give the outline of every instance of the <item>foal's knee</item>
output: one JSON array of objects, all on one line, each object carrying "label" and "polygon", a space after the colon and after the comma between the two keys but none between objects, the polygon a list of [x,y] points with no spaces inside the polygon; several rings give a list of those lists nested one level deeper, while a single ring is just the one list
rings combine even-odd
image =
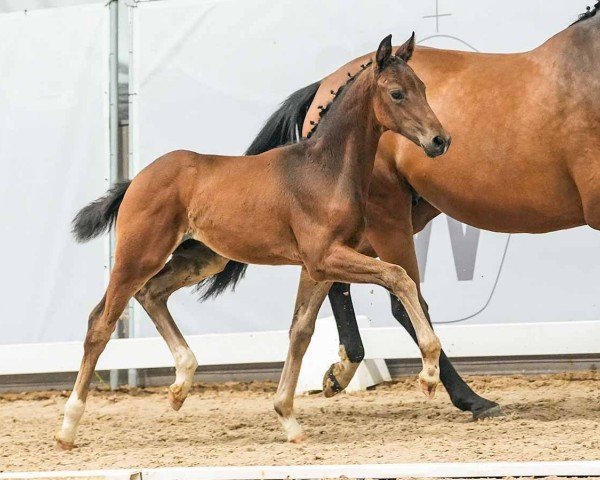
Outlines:
[{"label": "foal's knee", "polygon": [[306,265],[307,270],[312,280],[316,282],[321,282],[327,280],[327,268],[326,264],[324,260],[320,260],[312,264]]},{"label": "foal's knee", "polygon": [[340,268],[339,261],[337,258],[337,249],[334,248],[327,252],[321,252],[304,261],[305,266],[311,279],[316,282],[324,282],[332,279],[332,272],[334,272]]},{"label": "foal's knee", "polygon": [[404,296],[405,297],[418,295],[418,290],[416,284],[413,280],[402,267],[394,265],[391,272],[392,277],[389,281],[393,288],[392,289],[395,294]]},{"label": "foal's knee", "polygon": [[303,347],[309,344],[313,334],[315,328],[313,323],[302,326],[300,329],[296,326],[292,326],[289,333],[290,344],[299,346]]}]

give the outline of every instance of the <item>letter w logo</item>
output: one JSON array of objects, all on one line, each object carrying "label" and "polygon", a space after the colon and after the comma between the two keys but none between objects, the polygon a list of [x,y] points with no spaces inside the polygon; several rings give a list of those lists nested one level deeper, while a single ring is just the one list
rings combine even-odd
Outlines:
[{"label": "letter w logo", "polygon": [[[480,235],[480,230],[471,226],[465,225],[450,217],[446,217],[449,233],[455,268],[458,281],[469,281],[473,280]],[[424,282],[429,248],[432,229],[432,221],[420,233],[415,236],[415,243],[417,252],[417,256],[421,278],[421,282]]]}]

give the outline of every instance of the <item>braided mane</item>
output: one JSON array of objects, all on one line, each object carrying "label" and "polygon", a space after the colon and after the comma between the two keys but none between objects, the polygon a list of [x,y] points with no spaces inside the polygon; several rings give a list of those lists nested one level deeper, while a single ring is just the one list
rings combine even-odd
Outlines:
[{"label": "braided mane", "polygon": [[574,25],[585,20],[595,16],[596,14],[600,9],[600,1],[599,1],[594,5],[593,10],[589,6],[586,8],[586,12],[583,13],[578,16],[578,20],[577,20],[572,24],[570,25]]},{"label": "braided mane", "polygon": [[[320,119],[328,112],[331,106],[339,96],[342,92],[345,87],[352,82],[367,68],[374,62],[372,60],[368,62],[360,65],[361,70],[353,75],[349,72],[347,74],[349,78],[344,84],[339,87],[337,91],[332,90],[329,92],[333,95],[333,99],[325,106],[321,105],[318,106]],[[309,121],[312,126],[311,130],[307,133],[306,138],[310,138],[315,132],[321,120],[317,121],[319,122]]]}]

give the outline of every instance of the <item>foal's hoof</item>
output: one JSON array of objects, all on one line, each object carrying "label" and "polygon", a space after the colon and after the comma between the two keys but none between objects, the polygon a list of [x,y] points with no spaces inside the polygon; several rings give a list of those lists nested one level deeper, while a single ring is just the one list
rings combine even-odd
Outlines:
[{"label": "foal's hoof", "polygon": [[500,405],[496,405],[477,413],[472,412],[472,420],[475,421],[490,418],[504,417],[506,415],[503,411]]},{"label": "foal's hoof", "polygon": [[179,411],[185,401],[185,397],[182,398],[181,391],[181,386],[169,386],[168,399],[169,403],[171,407],[174,411]]},{"label": "foal's hoof", "polygon": [[288,439],[288,442],[296,444],[300,444],[307,443],[309,438],[305,433],[301,433],[294,438]]},{"label": "foal's hoof", "polygon": [[418,382],[420,387],[422,391],[428,399],[432,399],[435,395],[435,392],[439,381],[433,377],[429,378],[426,377],[421,374],[419,374]]},{"label": "foal's hoof", "polygon": [[72,442],[67,441],[63,440],[57,435],[55,437],[56,445],[56,449],[62,451],[69,451],[75,448],[75,444]]},{"label": "foal's hoof", "polygon": [[331,398],[345,389],[341,386],[333,372],[336,364],[332,364],[328,370],[325,374],[323,380],[323,393],[326,398]]}]

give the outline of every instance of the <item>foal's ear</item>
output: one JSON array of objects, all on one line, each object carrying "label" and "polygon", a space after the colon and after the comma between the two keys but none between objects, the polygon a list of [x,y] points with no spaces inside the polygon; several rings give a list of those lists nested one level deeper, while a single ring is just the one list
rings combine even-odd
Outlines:
[{"label": "foal's ear", "polygon": [[383,39],[380,44],[377,51],[376,56],[376,61],[379,69],[382,70],[386,65],[392,54],[392,45],[391,41],[392,35],[390,34]]},{"label": "foal's ear", "polygon": [[413,32],[410,38],[401,46],[396,50],[395,56],[402,59],[403,61],[408,62],[412,56],[414,51],[415,45],[415,33]]}]

